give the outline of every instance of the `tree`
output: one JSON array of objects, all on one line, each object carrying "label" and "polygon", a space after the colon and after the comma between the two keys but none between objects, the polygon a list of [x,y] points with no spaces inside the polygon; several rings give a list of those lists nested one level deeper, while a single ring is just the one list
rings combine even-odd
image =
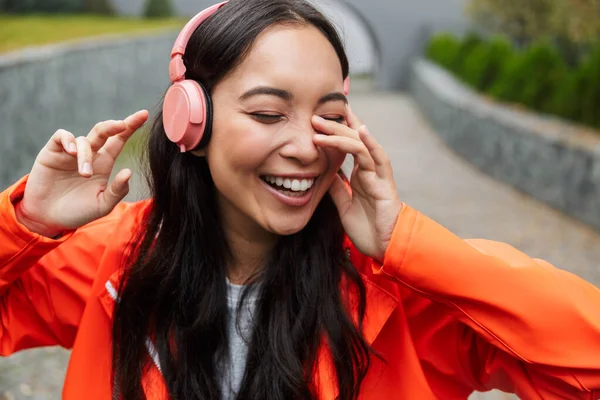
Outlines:
[{"label": "tree", "polygon": [[85,0],[84,8],[85,12],[96,14],[101,14],[110,15],[114,14],[114,11],[109,1],[110,0]]},{"label": "tree", "polygon": [[147,0],[145,6],[144,15],[149,18],[167,17],[172,15],[172,6],[170,0]]},{"label": "tree", "polygon": [[589,45],[600,38],[600,0],[471,0],[467,4],[467,13],[473,22],[479,27],[508,35],[521,45],[528,44],[546,38],[559,39],[578,45]]},{"label": "tree", "polygon": [[517,42],[517,44],[523,46],[547,35],[551,31],[552,17],[554,14],[555,3],[562,0],[471,0],[467,5],[467,13],[475,24],[480,28],[502,33],[507,35]]}]

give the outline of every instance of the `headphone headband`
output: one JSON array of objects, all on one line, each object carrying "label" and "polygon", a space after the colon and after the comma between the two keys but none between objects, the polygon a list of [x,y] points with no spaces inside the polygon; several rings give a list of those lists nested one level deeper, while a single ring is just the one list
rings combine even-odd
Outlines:
[{"label": "headphone headband", "polygon": [[171,60],[169,67],[169,74],[171,83],[184,79],[185,69],[182,59],[189,40],[194,31],[207,19],[211,16],[219,9],[229,1],[227,0],[214,5],[202,11],[192,18],[184,27],[179,34],[170,53]]},{"label": "headphone headband", "polygon": [[[169,64],[169,76],[172,84],[167,91],[163,104],[163,113],[162,117],[165,132],[169,140],[177,144],[181,152],[185,152],[202,147],[210,140],[212,125],[212,104],[210,95],[200,82],[185,79],[186,69],[183,60],[183,56],[191,36],[199,26],[225,4],[227,0],[210,7],[200,12],[187,23],[179,34],[171,51],[171,60]],[[349,89],[349,76],[344,81],[344,92],[347,96]]]}]

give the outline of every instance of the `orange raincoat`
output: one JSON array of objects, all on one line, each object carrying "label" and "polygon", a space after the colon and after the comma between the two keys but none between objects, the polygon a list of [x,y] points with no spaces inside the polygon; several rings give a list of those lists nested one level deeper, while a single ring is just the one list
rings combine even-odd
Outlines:
[{"label": "orange raincoat", "polygon": [[[600,290],[571,273],[556,268],[543,260],[533,259],[505,244],[483,240],[463,240],[409,206],[404,205],[382,265],[362,255],[346,240],[351,260],[363,275],[368,288],[364,337],[387,362],[374,358],[362,388],[360,399],[446,400],[467,398],[474,390],[485,391],[494,388],[516,393],[523,399],[600,399]],[[68,400],[111,400],[111,326],[122,253],[149,202],[121,203],[107,216],[84,226],[56,241],[30,232],[15,219],[14,206],[23,195],[27,176],[0,194],[0,354],[5,355],[33,347],[58,345],[73,349],[62,396]],[[336,387],[332,378],[333,365],[324,349],[319,355],[315,379],[320,399],[334,399]],[[143,381],[148,400],[165,399],[165,388],[157,359]],[[151,341],[146,342],[151,355],[154,349]]]}]

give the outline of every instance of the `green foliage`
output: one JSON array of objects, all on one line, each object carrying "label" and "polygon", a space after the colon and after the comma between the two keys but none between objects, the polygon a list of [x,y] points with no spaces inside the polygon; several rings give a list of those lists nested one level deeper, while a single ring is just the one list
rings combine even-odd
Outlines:
[{"label": "green foliage", "polygon": [[566,57],[556,44],[556,41],[540,40],[523,48],[518,48],[504,37],[497,36],[485,41],[472,34],[461,39],[448,34],[440,34],[431,39],[426,50],[427,57],[452,72],[460,79],[476,89],[502,101],[521,104],[536,111],[553,114],[568,119],[600,128],[600,69],[600,43],[590,51],[580,64],[566,63]]},{"label": "green foliage", "polygon": [[507,35],[517,42],[523,45],[528,45],[548,37],[565,41],[578,46],[585,46],[597,41],[600,34],[600,0],[468,0],[466,4],[466,11],[474,25],[492,32],[497,32]]},{"label": "green foliage", "polygon": [[146,0],[144,14],[147,18],[151,18],[168,17],[172,15],[172,6],[170,0]]},{"label": "green foliage", "polygon": [[81,12],[83,9],[83,0],[4,0],[4,8],[6,12],[13,13],[35,13],[39,12],[44,13],[64,13]]},{"label": "green foliage", "polygon": [[427,58],[450,70],[453,68],[460,46],[460,42],[458,38],[450,34],[439,34],[432,38],[425,51]]},{"label": "green foliage", "polygon": [[549,111],[551,107],[549,102],[565,77],[567,70],[565,62],[556,48],[547,42],[541,42],[529,47],[509,62],[496,83],[490,90],[491,95],[500,99],[517,102],[534,109],[544,111]]},{"label": "green foliage", "polygon": [[55,13],[59,14],[83,12],[97,14],[112,15],[114,13],[109,0],[0,0],[0,12],[4,12],[17,14],[34,13]]},{"label": "green foliage", "polygon": [[581,119],[581,99],[580,94],[585,83],[581,71],[571,71],[558,85],[555,93],[549,101],[548,110],[551,113],[566,119],[577,121]]},{"label": "green foliage", "polygon": [[463,73],[465,60],[469,57],[470,54],[483,44],[483,41],[481,37],[475,33],[471,32],[466,35],[462,41],[459,48],[451,70],[459,75]]},{"label": "green foliage", "polygon": [[579,94],[581,99],[580,107],[581,113],[580,118],[583,122],[600,128],[600,44],[590,54],[585,62],[583,63],[578,72],[578,79],[581,90]]},{"label": "green foliage", "polygon": [[84,11],[88,13],[95,14],[112,15],[115,13],[111,5],[109,0],[85,0],[84,7]]},{"label": "green foliage", "polygon": [[498,36],[487,42],[482,42],[475,46],[464,59],[460,74],[465,81],[472,86],[481,91],[487,91],[494,82],[496,82],[505,65],[513,55],[511,44],[503,37]]}]

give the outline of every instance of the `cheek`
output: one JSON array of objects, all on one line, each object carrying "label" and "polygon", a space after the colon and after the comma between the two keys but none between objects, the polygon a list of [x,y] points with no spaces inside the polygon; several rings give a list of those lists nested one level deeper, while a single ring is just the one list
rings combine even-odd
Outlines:
[{"label": "cheek", "polygon": [[213,134],[208,149],[209,158],[212,158],[215,164],[226,163],[233,172],[237,172],[256,168],[263,162],[266,155],[271,144],[269,137],[260,127],[243,117],[235,117],[215,124]]},{"label": "cheek", "polygon": [[346,157],[345,153],[332,149],[324,149],[324,152],[328,160],[328,166],[327,173],[332,175],[338,172],[342,165]]},{"label": "cheek", "polygon": [[335,176],[341,168],[346,156],[344,153],[331,149],[324,149],[323,151],[327,160],[327,168],[324,174],[321,179],[322,183],[318,197],[318,202],[324,196],[332,182]]}]

